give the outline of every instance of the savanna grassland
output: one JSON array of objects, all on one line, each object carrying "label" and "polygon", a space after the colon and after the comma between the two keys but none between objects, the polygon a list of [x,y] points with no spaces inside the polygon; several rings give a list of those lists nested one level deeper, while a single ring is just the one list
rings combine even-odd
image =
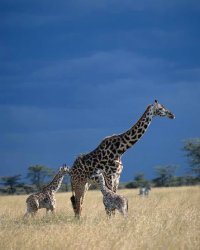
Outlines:
[{"label": "savanna grassland", "polygon": [[25,200],[27,196],[0,196],[0,249],[4,250],[11,249],[17,249],[21,250],[26,249],[42,250],[53,249],[64,249],[69,250],[84,249],[125,250],[144,249],[157,250],[155,249],[168,250],[186,249],[195,250],[200,249],[200,187],[181,187],[179,188],[167,188],[153,189],[148,198],[138,196],[138,190],[122,190],[118,191],[129,199],[129,217],[125,220],[119,213],[112,219],[108,220],[105,215],[104,208],[102,204],[102,197],[100,191],[89,191],[86,196],[82,217],[80,221],[75,220],[70,202],[71,193],[57,193],[57,216],[45,216],[45,210],[40,210],[36,217],[25,220],[22,219],[25,209]]}]

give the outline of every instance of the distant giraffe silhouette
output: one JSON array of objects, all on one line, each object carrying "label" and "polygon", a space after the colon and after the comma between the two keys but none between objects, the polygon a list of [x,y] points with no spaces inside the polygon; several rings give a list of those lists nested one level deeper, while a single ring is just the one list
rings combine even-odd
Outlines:
[{"label": "distant giraffe silhouette", "polygon": [[125,217],[127,217],[128,213],[128,200],[126,197],[117,194],[106,187],[104,178],[102,170],[97,170],[95,174],[90,177],[92,178],[96,178],[98,181],[99,186],[101,191],[103,195],[103,201],[107,215],[109,216],[107,217],[111,217],[112,214],[115,209],[116,209]]},{"label": "distant giraffe silhouette", "polygon": [[74,210],[76,217],[80,217],[85,194],[88,189],[90,184],[91,176],[97,169],[102,169],[104,172],[105,181],[108,188],[113,191],[116,192],[119,182],[120,175],[123,168],[121,160],[122,155],[139,140],[146,131],[152,120],[156,116],[167,117],[171,119],[176,118],[173,114],[156,100],[155,102],[147,107],[144,113],[134,126],[129,129],[125,132],[118,135],[115,135],[105,138],[96,149],[89,153],[84,155],[79,156],[75,161],[70,171],[71,179],[72,190],[73,194],[71,198],[72,206]]},{"label": "distant giraffe silhouette", "polygon": [[45,208],[47,213],[50,210],[53,214],[55,211],[56,207],[56,203],[55,194],[59,189],[62,183],[64,176],[64,175],[69,174],[69,168],[64,165],[62,168],[61,166],[58,172],[50,183],[39,192],[34,194],[32,194],[28,197],[26,201],[27,205],[27,211],[24,217],[26,217],[29,215],[34,215],[37,213],[38,209]]}]

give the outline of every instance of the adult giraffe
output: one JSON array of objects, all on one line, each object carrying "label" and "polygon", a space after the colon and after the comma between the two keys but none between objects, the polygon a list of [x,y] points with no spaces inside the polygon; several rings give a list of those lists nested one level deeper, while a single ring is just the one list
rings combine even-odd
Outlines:
[{"label": "adult giraffe", "polygon": [[94,179],[91,177],[97,169],[103,170],[105,179],[106,185],[112,191],[116,192],[118,187],[120,175],[122,171],[123,167],[121,160],[122,155],[139,140],[146,131],[152,120],[156,116],[167,117],[171,119],[176,118],[173,114],[156,100],[155,102],[147,107],[144,113],[134,126],[125,132],[120,134],[107,137],[102,141],[96,149],[89,153],[79,156],[75,161],[70,171],[71,178],[72,192],[73,194],[71,198],[72,206],[75,212],[75,216],[79,218],[81,214],[82,207],[85,194],[89,187],[90,181],[94,181],[98,182],[98,179]]}]

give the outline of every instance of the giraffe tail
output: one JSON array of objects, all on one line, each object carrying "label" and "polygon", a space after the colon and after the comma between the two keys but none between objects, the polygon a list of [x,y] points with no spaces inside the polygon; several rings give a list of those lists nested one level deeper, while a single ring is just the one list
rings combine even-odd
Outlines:
[{"label": "giraffe tail", "polygon": [[72,195],[70,199],[71,201],[72,207],[75,213],[77,207],[76,204],[76,200],[75,196],[74,187],[72,180],[71,181],[71,187]]},{"label": "giraffe tail", "polygon": [[71,201],[72,206],[74,211],[76,210],[76,206],[75,195],[73,194],[70,199]]}]

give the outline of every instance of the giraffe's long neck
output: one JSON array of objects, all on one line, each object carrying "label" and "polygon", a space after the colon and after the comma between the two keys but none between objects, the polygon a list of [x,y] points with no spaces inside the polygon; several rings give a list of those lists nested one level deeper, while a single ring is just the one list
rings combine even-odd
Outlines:
[{"label": "giraffe's long neck", "polygon": [[43,189],[48,190],[52,192],[57,192],[59,189],[62,183],[64,176],[62,173],[58,172],[53,179],[53,180]]},{"label": "giraffe's long neck", "polygon": [[153,116],[153,106],[151,105],[149,105],[142,116],[141,117],[136,123],[135,125],[125,132],[120,135],[120,146],[118,151],[122,154],[128,149],[134,145],[143,135],[146,131],[152,120]]},{"label": "giraffe's long neck", "polygon": [[107,194],[109,190],[106,186],[105,184],[105,180],[103,176],[103,174],[100,174],[98,177],[98,183],[101,191],[103,195],[106,195]]}]

